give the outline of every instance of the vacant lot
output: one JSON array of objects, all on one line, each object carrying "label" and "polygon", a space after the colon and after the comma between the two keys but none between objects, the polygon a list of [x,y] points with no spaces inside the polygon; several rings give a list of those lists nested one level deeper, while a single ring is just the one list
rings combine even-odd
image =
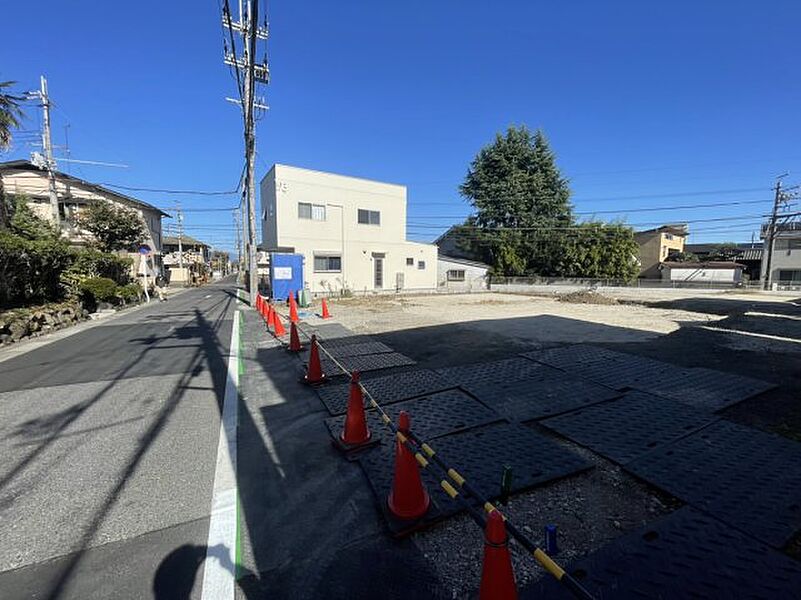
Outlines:
[{"label": "vacant lot", "polygon": [[[490,361],[528,350],[584,343],[690,367],[705,367],[773,382],[779,386],[725,410],[722,417],[801,441],[801,412],[798,391],[801,387],[801,306],[792,298],[759,294],[703,293],[646,290],[638,299],[635,289],[613,302],[588,303],[559,301],[557,296],[530,296],[493,293],[470,295],[351,298],[331,303],[336,320],[358,333],[372,334],[396,350],[417,360],[420,367],[435,368]],[[515,496],[505,510],[539,537],[541,527],[551,521],[560,523],[563,561],[587,553],[677,507],[679,502],[638,481],[607,460],[568,441],[558,440],[593,461],[596,468],[584,474]],[[430,558],[444,581],[450,582],[455,592],[462,593],[478,584],[474,565],[478,563],[482,537],[467,517],[460,517],[415,536],[415,544]],[[538,576],[531,560],[521,556],[516,559],[516,569],[522,581]],[[470,548],[473,555],[453,557],[454,548]],[[792,555],[799,556],[797,538],[785,550]]]}]

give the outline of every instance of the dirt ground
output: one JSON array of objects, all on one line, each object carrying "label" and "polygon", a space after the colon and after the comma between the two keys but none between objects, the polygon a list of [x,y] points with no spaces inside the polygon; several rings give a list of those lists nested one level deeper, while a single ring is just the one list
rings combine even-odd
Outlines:
[{"label": "dirt ground", "polygon": [[[685,291],[631,290],[616,305],[561,302],[553,295],[492,294],[349,298],[329,304],[338,321],[358,333],[373,334],[396,350],[417,359],[420,367],[433,368],[489,361],[531,349],[577,343],[589,343],[687,366],[700,366],[752,376],[779,384],[777,388],[734,406],[723,413],[726,418],[777,433],[801,441],[801,307],[798,299],[778,295],[718,293],[693,294]],[[505,510],[539,541],[545,524],[559,524],[562,563],[593,551],[609,541],[677,508],[678,502],[637,481],[606,460],[567,441],[558,441],[594,461],[596,469],[513,497]],[[481,533],[467,517],[457,517],[414,536],[415,543],[436,566],[440,577],[451,585],[455,597],[461,597],[478,584],[477,562],[481,551]],[[515,567],[519,584],[539,578],[543,572],[526,556],[515,556]],[[796,558],[801,557],[801,544],[797,538],[785,550]]]}]

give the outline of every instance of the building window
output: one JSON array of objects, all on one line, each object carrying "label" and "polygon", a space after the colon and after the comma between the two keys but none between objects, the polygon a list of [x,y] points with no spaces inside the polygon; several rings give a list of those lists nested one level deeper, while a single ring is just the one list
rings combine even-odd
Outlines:
[{"label": "building window", "polygon": [[358,209],[358,224],[380,225],[380,211],[375,211],[363,209]]},{"label": "building window", "polygon": [[414,266],[414,258],[406,258],[406,265],[409,266]]},{"label": "building window", "polygon": [[314,272],[341,272],[341,256],[337,255],[326,255],[322,256],[314,255]]},{"label": "building window", "polygon": [[419,261],[418,262],[418,268],[419,270],[423,270],[426,268],[426,264],[425,261],[421,261],[423,260]]},{"label": "building window", "polygon": [[447,281],[461,282],[465,281],[465,270],[447,270]]},{"label": "building window", "polygon": [[778,251],[788,251],[801,249],[801,239],[797,238],[776,238],[774,249]]},{"label": "building window", "polygon": [[779,276],[779,283],[783,285],[801,285],[801,270],[779,270],[778,274]]},{"label": "building window", "polygon": [[298,218],[320,221],[326,221],[326,215],[325,206],[316,204],[306,203],[298,203]]},{"label": "building window", "polygon": [[664,235],[666,240],[673,240],[674,237],[673,234],[669,233],[665,233]]}]

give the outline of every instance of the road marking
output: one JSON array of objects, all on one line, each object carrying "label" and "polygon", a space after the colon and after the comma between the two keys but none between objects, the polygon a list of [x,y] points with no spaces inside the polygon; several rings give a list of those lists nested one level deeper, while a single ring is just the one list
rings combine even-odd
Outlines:
[{"label": "road marking", "polygon": [[238,494],[236,478],[238,406],[240,313],[237,309],[234,316],[227,367],[227,376],[220,427],[206,555],[204,566],[201,600],[233,600],[235,593],[235,569],[238,522]]}]

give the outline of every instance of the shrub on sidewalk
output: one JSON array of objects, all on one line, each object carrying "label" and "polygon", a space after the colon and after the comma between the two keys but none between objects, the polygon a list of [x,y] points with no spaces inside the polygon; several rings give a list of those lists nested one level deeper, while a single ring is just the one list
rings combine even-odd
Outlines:
[{"label": "shrub on sidewalk", "polygon": [[123,286],[120,286],[117,291],[117,296],[122,300],[124,304],[132,304],[140,301],[143,293],[141,286],[135,283],[131,283]]},{"label": "shrub on sidewalk", "polygon": [[84,280],[80,284],[81,300],[84,307],[91,311],[96,310],[98,303],[104,302],[109,303],[116,303],[118,300],[118,286],[114,281],[108,278],[100,277],[95,277]]},{"label": "shrub on sidewalk", "polygon": [[117,284],[122,286],[130,283],[130,273],[131,259],[91,249],[82,249],[72,251],[72,264],[60,274],[60,281],[66,297],[76,299],[81,297],[81,285],[87,279],[100,277],[111,279]]}]

